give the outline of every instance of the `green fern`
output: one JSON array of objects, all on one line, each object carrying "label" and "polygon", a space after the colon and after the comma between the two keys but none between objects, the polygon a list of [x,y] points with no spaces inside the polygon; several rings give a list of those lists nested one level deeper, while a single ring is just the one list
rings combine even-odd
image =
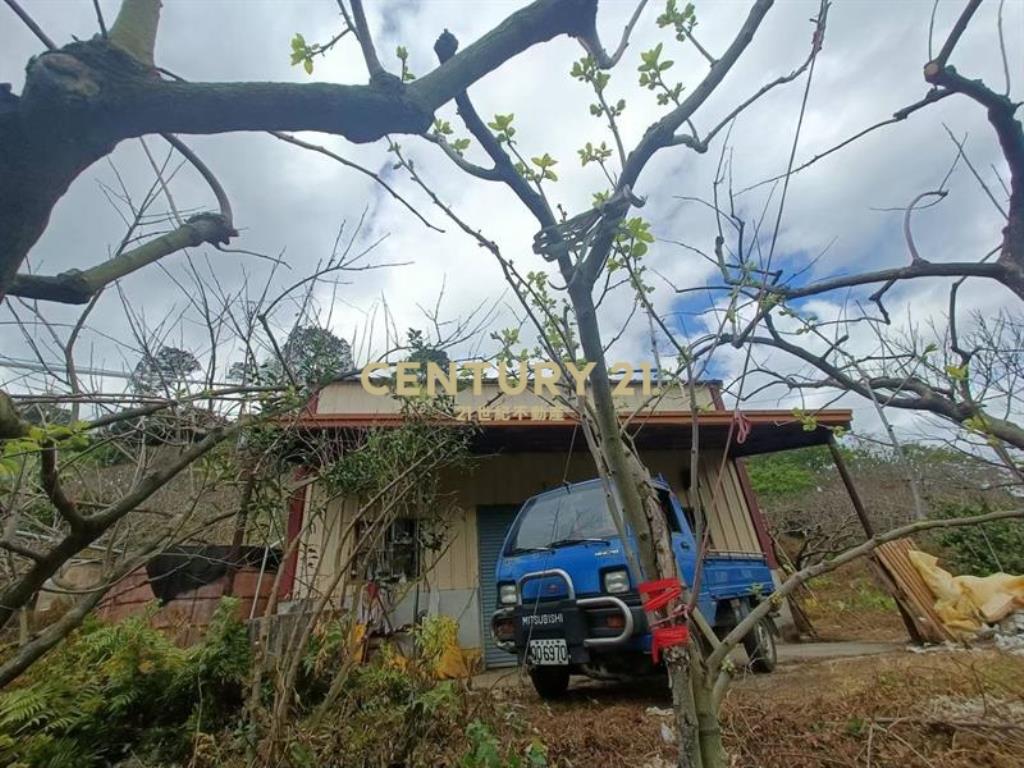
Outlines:
[{"label": "green fern", "polygon": [[33,687],[15,689],[0,699],[0,729],[3,733],[16,732],[26,725],[37,725],[44,716],[52,693],[45,684]]},{"label": "green fern", "polygon": [[[36,664],[12,690],[0,693],[0,764],[82,767],[107,765],[137,751],[143,744],[165,757],[185,751],[196,726],[220,727],[239,709],[241,684],[249,670],[250,654],[245,628],[237,618],[237,601],[224,600],[214,617],[204,642],[188,650],[179,648],[149,624],[152,608],[141,616],[110,625],[91,620],[48,657]],[[194,711],[200,698],[206,702],[200,723]]]}]

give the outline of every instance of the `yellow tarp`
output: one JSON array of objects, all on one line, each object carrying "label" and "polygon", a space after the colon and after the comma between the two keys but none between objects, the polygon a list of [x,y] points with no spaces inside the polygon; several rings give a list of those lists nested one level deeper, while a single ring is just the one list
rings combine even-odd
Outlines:
[{"label": "yellow tarp", "polygon": [[984,624],[997,622],[1016,609],[1024,609],[1024,577],[1001,573],[994,574],[986,577],[977,577],[968,575],[954,576],[937,565],[938,558],[925,552],[910,550],[908,556],[936,599],[934,608],[945,626],[955,632],[977,632]]},{"label": "yellow tarp", "polygon": [[463,651],[457,644],[446,646],[434,665],[434,673],[438,679],[463,679],[471,676],[470,665]]}]

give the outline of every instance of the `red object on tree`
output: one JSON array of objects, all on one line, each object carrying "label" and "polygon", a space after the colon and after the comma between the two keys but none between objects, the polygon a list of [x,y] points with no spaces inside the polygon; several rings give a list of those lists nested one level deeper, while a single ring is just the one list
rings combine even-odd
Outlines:
[{"label": "red object on tree", "polygon": [[685,645],[689,639],[686,605],[681,605],[669,612],[663,619],[651,619],[650,614],[663,609],[667,610],[670,604],[682,596],[682,585],[678,577],[640,583],[637,588],[641,595],[644,609],[647,614],[652,636],[651,647],[652,658],[655,663],[659,662],[661,649]]},{"label": "red object on tree", "polygon": [[665,608],[672,600],[682,596],[682,587],[679,578],[668,578],[659,580],[644,582],[638,585],[638,590],[643,601],[645,611],[649,613]]},{"label": "red object on tree", "polygon": [[652,630],[651,652],[653,661],[658,664],[661,649],[686,645],[689,639],[689,631],[685,623],[680,625],[662,626],[657,627]]}]

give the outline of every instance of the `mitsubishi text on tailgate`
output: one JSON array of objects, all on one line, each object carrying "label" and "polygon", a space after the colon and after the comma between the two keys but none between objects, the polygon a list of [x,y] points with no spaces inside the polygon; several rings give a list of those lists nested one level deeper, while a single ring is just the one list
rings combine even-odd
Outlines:
[{"label": "mitsubishi text on tailgate", "polygon": [[[566,691],[571,673],[610,680],[653,674],[659,669],[651,657],[651,636],[634,577],[630,572],[616,524],[608,508],[604,485],[599,479],[564,486],[528,499],[520,510],[506,538],[495,572],[499,607],[492,618],[491,630],[498,645],[526,664],[535,687],[543,698],[557,697]],[[762,555],[712,552],[705,558],[697,605],[719,635],[723,635],[774,589],[771,573]],[[672,535],[672,545],[683,582],[691,585],[696,561],[696,548],[690,519],[666,483],[659,480],[654,483]],[[776,660],[774,623],[767,616],[743,641],[752,668],[760,673],[773,670]]]}]

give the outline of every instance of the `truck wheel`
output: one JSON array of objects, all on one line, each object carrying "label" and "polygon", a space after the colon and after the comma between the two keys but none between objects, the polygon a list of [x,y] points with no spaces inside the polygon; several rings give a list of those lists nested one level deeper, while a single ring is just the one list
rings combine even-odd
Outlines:
[{"label": "truck wheel", "polygon": [[743,645],[748,656],[750,668],[756,673],[770,673],[775,669],[777,661],[777,654],[774,629],[769,618],[765,617],[758,622],[743,639]]},{"label": "truck wheel", "polygon": [[562,697],[567,690],[570,676],[568,667],[561,666],[532,667],[529,672],[534,687],[540,697],[545,700],[553,700]]}]

